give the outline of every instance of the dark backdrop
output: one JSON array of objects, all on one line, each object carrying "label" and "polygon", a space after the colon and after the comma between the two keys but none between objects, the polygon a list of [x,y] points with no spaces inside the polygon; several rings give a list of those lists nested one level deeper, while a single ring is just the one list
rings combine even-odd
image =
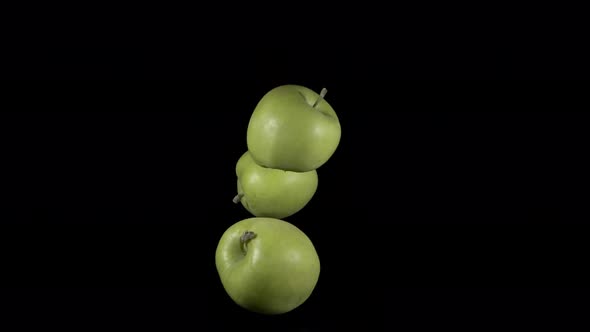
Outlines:
[{"label": "dark backdrop", "polygon": [[[352,16],[333,14],[348,26],[305,24],[315,32],[286,35],[286,21],[263,21],[265,27],[255,35],[242,30],[246,25],[212,25],[202,18],[208,11],[186,11],[189,18],[164,20],[133,13],[149,21],[150,30],[129,22],[120,26],[105,17],[93,22],[80,15],[76,24],[12,25],[14,46],[4,47],[1,78],[13,79],[2,84],[1,151],[0,304],[0,330],[55,328],[59,330],[219,330],[328,331],[350,327],[366,330],[521,330],[535,326],[568,331],[585,323],[582,318],[587,309],[587,149],[586,85],[567,78],[588,78],[580,41],[572,34],[579,20],[562,26],[544,16],[506,11],[516,18],[511,26],[504,16],[466,15],[459,6],[450,17],[430,7],[413,18],[402,8],[382,12],[380,20],[356,11]],[[319,170],[319,190],[306,208],[288,220],[309,234],[323,262],[320,280],[311,298],[296,311],[276,318],[251,314],[234,305],[223,290],[214,267],[214,250],[224,229],[250,215],[231,201],[235,193],[235,163],[246,148],[245,135],[249,116],[262,95],[279,84],[302,84],[318,91],[324,86],[342,124],[342,141],[332,159]],[[524,15],[551,25],[518,21]]]},{"label": "dark backdrop", "polygon": [[[2,303],[7,306],[6,317],[22,317],[16,322],[85,330],[93,328],[116,330],[139,329],[194,330],[206,325],[228,328],[311,331],[345,327],[353,323],[410,331],[435,327],[475,329],[517,328],[531,324],[573,324],[585,306],[587,230],[587,188],[584,181],[585,121],[574,99],[579,86],[550,84],[501,82],[434,82],[338,80],[277,80],[46,82],[16,83],[5,90],[14,102],[2,117],[3,176],[2,227]],[[214,264],[215,246],[226,227],[250,215],[230,201],[235,193],[235,163],[246,148],[245,136],[248,119],[259,98],[268,90],[281,83],[298,83],[319,91],[325,85],[329,91],[327,97],[341,118],[343,138],[336,154],[319,171],[319,190],[305,209],[288,219],[310,235],[322,260],[322,275],[313,296],[296,311],[279,317],[263,317],[246,312],[234,305],[221,287]]]}]

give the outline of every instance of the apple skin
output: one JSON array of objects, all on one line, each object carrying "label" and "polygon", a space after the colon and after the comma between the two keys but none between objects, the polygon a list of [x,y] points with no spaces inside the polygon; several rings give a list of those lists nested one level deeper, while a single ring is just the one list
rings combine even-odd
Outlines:
[{"label": "apple skin", "polygon": [[[215,259],[216,267],[224,289],[233,301],[243,308],[252,312],[269,315],[276,315],[286,313],[293,310],[303,304],[311,295],[319,279],[320,269],[320,263],[318,255],[312,242],[305,233],[292,224],[275,218],[263,218],[253,217],[235,223],[226,230],[219,241]],[[255,233],[256,237],[250,240],[243,246],[240,239],[246,231]]]},{"label": "apple skin", "polygon": [[245,152],[238,161],[236,165],[237,185],[237,189],[241,204],[249,212],[256,217],[270,217],[280,219],[288,217],[296,213],[305,207],[313,197],[318,187],[318,176],[315,170],[307,172],[292,172],[262,167],[255,163],[249,152]]},{"label": "apple skin", "polygon": [[250,118],[247,130],[247,146],[255,161],[260,165],[265,167],[297,172],[306,172],[317,169],[329,160],[336,150],[339,144],[341,136],[341,127],[339,119],[334,110],[326,100],[322,99],[314,109],[313,105],[320,95],[314,91],[301,85],[283,85],[273,89],[264,95],[258,103]]}]

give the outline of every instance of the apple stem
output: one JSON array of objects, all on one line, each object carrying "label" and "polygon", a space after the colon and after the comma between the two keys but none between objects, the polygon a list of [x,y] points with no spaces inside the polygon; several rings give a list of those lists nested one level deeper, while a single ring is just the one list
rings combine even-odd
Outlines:
[{"label": "apple stem", "polygon": [[241,194],[237,194],[233,199],[233,203],[238,204],[241,200],[241,198],[245,195]]},{"label": "apple stem", "polygon": [[243,250],[245,254],[247,251],[247,244],[249,241],[257,236],[257,234],[251,231],[246,231],[240,238],[240,242],[242,246],[242,250]]},{"label": "apple stem", "polygon": [[323,87],[320,93],[318,98],[313,105],[314,108],[320,103],[323,98],[324,100],[324,98],[327,93],[327,89]]}]

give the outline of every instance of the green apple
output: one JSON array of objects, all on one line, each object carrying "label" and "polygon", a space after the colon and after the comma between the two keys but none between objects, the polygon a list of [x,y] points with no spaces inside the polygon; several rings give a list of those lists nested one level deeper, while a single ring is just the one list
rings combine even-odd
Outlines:
[{"label": "green apple", "polygon": [[258,165],[247,150],[240,158],[236,164],[237,186],[237,194],[234,198],[234,203],[241,202],[244,208],[256,217],[270,217],[280,219],[288,217],[296,213],[306,206],[316,192],[318,185],[318,176],[316,170],[305,172],[293,172],[263,167]]},{"label": "green apple", "polygon": [[258,103],[251,116],[247,130],[247,146],[254,159],[259,165],[270,168],[299,172],[305,172],[317,169],[329,160],[338,147],[341,136],[341,128],[339,119],[332,107],[324,98],[327,90],[323,89],[319,95],[311,89],[298,85],[285,85],[274,88],[264,95]]},{"label": "green apple", "polygon": [[217,246],[215,260],[217,270],[223,286],[225,290],[232,300],[240,306],[250,311],[262,314],[274,315],[289,312],[303,304],[311,295],[318,281],[320,272],[320,263],[318,255],[312,242],[305,233],[292,224],[275,218],[263,218],[253,217],[238,222],[228,228],[222,236]]}]

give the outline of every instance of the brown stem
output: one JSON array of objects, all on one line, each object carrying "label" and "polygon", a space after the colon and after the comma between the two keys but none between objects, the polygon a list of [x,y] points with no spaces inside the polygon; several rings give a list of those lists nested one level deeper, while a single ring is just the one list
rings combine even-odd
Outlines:
[{"label": "brown stem", "polygon": [[324,100],[325,95],[327,94],[327,90],[326,88],[322,88],[321,92],[320,92],[319,96],[313,105],[314,108],[320,103],[323,98]]},{"label": "brown stem", "polygon": [[238,204],[241,200],[241,198],[245,195],[243,194],[238,194],[233,198],[232,202],[233,200],[233,203]]},{"label": "brown stem", "polygon": [[255,238],[256,238],[257,234],[251,231],[246,231],[240,238],[240,242],[244,253],[247,253],[247,245],[249,241]]}]

